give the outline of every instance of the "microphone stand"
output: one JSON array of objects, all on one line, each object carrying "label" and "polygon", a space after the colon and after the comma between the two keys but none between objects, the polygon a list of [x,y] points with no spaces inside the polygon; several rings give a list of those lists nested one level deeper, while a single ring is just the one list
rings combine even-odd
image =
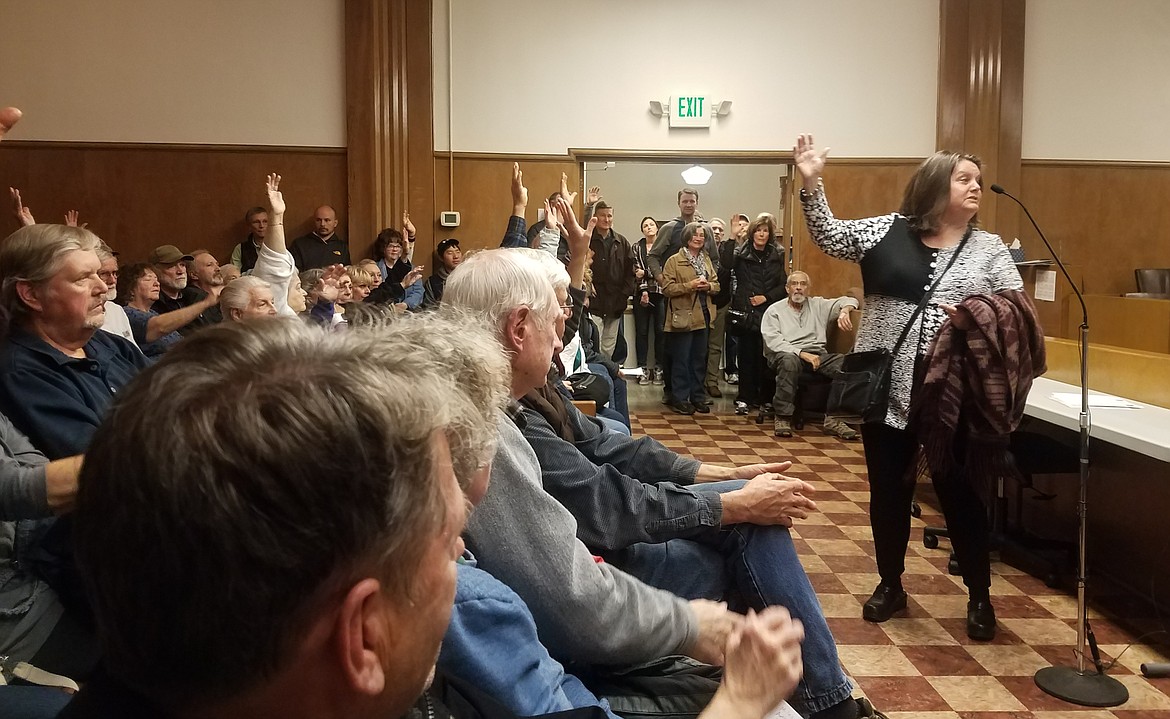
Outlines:
[{"label": "microphone stand", "polygon": [[[1025,205],[999,185],[993,184],[991,190],[1012,200],[1023,210],[1076,295],[1082,310],[1082,322],[1080,326],[1080,363],[1081,405],[1079,417],[1080,450],[1079,461],[1079,491],[1078,512],[1079,526],[1077,590],[1077,668],[1053,666],[1039,669],[1034,676],[1035,684],[1048,694],[1077,705],[1096,707],[1111,707],[1121,705],[1129,699],[1129,693],[1124,684],[1105,674],[1101,666],[1097,646],[1088,623],[1086,599],[1087,493],[1089,471],[1089,434],[1090,430],[1088,390],[1088,326],[1087,309],[1081,292]],[[1088,671],[1086,667],[1086,640],[1090,645],[1096,671]]]}]

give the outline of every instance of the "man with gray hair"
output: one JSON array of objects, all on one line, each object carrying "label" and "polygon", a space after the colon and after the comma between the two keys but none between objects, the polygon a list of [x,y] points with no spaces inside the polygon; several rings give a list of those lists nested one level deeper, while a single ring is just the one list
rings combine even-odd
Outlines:
[{"label": "man with gray hair", "polygon": [[87,229],[62,225],[36,224],[19,229],[0,243],[0,305],[7,316],[0,329],[0,410],[51,460],[82,453],[116,393],[149,362],[132,342],[99,330],[103,324],[108,287],[99,275],[101,264],[97,253],[102,241]]},{"label": "man with gray hair", "polygon": [[[61,716],[165,715],[318,717],[330,715],[399,717],[418,697],[432,671],[451,608],[467,510],[461,488],[470,486],[494,452],[494,418],[506,396],[506,366],[483,330],[437,318],[408,318],[377,329],[330,334],[292,319],[212,327],[177,345],[124,394],[87,454],[76,513],[80,565],[102,633],[107,675],[88,683]],[[431,346],[427,337],[457,335],[488,351],[481,354]]]},{"label": "man with gray hair", "polygon": [[[801,372],[808,370],[831,378],[840,373],[844,355],[826,352],[828,322],[834,319],[842,331],[853,330],[850,311],[858,307],[858,300],[845,296],[832,299],[808,295],[811,285],[809,274],[795,270],[786,280],[787,299],[771,305],[760,320],[765,355],[776,374],[776,386],[773,404],[775,410],[774,435],[780,437],[792,437],[791,419],[795,409],[794,401],[797,380]],[[826,415],[823,422],[823,432],[849,440],[857,439],[858,433],[842,421]]]},{"label": "man with gray hair", "polygon": [[[725,639],[738,621],[724,606],[702,600],[690,602],[647,585],[608,564],[595,562],[587,548],[576,538],[576,522],[570,512],[542,488],[540,464],[517,423],[523,421],[517,404],[499,418],[500,443],[492,464],[490,488],[468,524],[467,540],[481,567],[515,590],[531,608],[542,640],[556,659],[586,665],[631,665],[675,653],[685,653],[705,661],[721,663]],[[516,400],[545,383],[554,351],[560,351],[564,314],[544,269],[533,259],[513,250],[499,249],[476,252],[447,278],[444,307],[477,312],[485,325],[495,331],[512,363],[512,398]],[[587,254],[588,235],[578,234],[569,250],[575,257]]]}]

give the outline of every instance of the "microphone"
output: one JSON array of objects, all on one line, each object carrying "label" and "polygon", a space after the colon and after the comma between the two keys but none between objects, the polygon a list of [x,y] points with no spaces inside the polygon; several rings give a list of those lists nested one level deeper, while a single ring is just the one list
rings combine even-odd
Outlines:
[{"label": "microphone", "polygon": [[1069,283],[1081,306],[1083,317],[1082,328],[1087,329],[1088,324],[1087,315],[1087,309],[1081,292],[1051,245],[1023,202],[1008,192],[1000,184],[993,184],[989,187],[994,193],[1008,197],[1018,205],[1024,212],[1046,247],[1064,276]]}]

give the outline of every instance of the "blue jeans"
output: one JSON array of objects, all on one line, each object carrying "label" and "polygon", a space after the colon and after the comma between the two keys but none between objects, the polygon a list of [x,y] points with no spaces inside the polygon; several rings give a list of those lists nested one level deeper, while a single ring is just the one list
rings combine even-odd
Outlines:
[{"label": "blue jeans", "polygon": [[627,386],[624,378],[612,378],[605,366],[600,364],[591,363],[586,365],[590,372],[600,376],[609,386],[610,394],[607,406],[619,415],[622,422],[628,429],[631,427],[630,422],[627,395]]},{"label": "blue jeans", "polygon": [[[660,544],[636,543],[614,558],[615,565],[646,583],[688,599],[728,600],[733,608],[759,610],[767,606],[782,605],[804,624],[805,638],[802,644],[804,676],[790,701],[805,716],[830,708],[851,696],[852,685],[842,670],[834,639],[821,610],[817,597],[804,571],[787,527],[737,524],[720,531],[711,541],[673,540]],[[721,493],[737,489],[746,484],[742,479],[702,485]]]},{"label": "blue jeans", "polygon": [[645,306],[641,304],[640,294],[636,293],[633,302],[633,314],[635,322],[636,344],[636,355],[638,366],[648,370],[649,349],[650,343],[649,334],[653,332],[655,366],[663,370],[670,369],[664,365],[664,333],[666,303],[662,295],[657,293],[649,294],[649,305]]},{"label": "blue jeans", "polygon": [[671,388],[672,399],[677,403],[688,401],[697,404],[705,400],[704,381],[708,335],[708,328],[684,332],[680,331],[667,333],[666,343],[669,347],[671,365],[669,369],[672,381]]},{"label": "blue jeans", "polygon": [[595,414],[595,419],[599,421],[609,430],[628,436],[632,436],[631,429],[624,424],[619,417],[618,413],[608,408],[603,408]]}]

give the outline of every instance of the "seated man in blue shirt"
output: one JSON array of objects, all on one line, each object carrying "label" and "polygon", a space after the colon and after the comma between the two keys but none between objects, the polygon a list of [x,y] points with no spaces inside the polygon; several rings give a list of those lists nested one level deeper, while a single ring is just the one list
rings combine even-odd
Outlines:
[{"label": "seated man in blue shirt", "polygon": [[51,460],[82,453],[116,393],[148,362],[135,345],[121,337],[98,331],[104,322],[107,286],[100,277],[99,238],[84,228],[40,223],[19,229],[0,243],[0,282],[4,283],[0,304],[7,317],[0,346],[0,410]]}]

